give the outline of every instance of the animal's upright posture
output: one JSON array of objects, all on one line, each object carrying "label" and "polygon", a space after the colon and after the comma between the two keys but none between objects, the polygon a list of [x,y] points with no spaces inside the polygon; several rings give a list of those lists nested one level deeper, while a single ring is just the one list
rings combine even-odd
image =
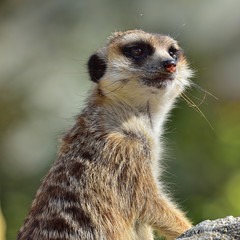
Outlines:
[{"label": "animal's upright posture", "polygon": [[94,84],[86,105],[82,112],[77,118],[76,124],[67,133],[63,138],[58,158],[50,170],[36,194],[29,213],[23,226],[18,233],[17,240],[130,240],[148,240],[153,239],[152,229],[156,229],[161,234],[173,239],[191,227],[190,223],[181,212],[164,193],[162,184],[158,182],[159,174],[161,168],[158,164],[162,149],[160,138],[165,120],[176,99],[188,84],[188,79],[192,74],[177,42],[168,36],[149,33],[139,30],[133,30],[124,32],[115,33],[106,46],[100,49],[91,56],[88,62],[89,75]]}]

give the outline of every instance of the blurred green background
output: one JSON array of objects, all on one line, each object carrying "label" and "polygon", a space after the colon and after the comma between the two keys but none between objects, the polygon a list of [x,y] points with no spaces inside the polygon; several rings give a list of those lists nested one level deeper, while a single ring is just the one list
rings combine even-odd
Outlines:
[{"label": "blurred green background", "polygon": [[[200,107],[213,127],[213,131],[203,116],[181,99],[166,126],[165,142],[168,149],[164,162],[165,168],[164,180],[172,196],[187,213],[195,224],[205,219],[213,219],[229,215],[240,216],[240,72],[240,0],[204,0],[200,1],[190,0],[104,0],[100,1],[68,0],[0,0],[0,7],[0,202],[7,225],[6,240],[15,239],[17,232],[26,216],[35,192],[57,155],[58,138],[73,124],[73,118],[81,109],[90,86],[85,65],[91,53],[103,45],[111,32],[136,28],[148,31],[169,34],[179,41],[196,73],[193,81],[203,88],[217,96],[219,101],[207,95]],[[198,105],[205,95],[200,89],[192,88],[185,93]]]}]

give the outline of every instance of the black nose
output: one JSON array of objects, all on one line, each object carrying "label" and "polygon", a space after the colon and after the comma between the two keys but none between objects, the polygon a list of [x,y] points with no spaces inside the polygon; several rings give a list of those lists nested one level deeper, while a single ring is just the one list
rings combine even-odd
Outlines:
[{"label": "black nose", "polygon": [[176,61],[172,60],[165,60],[163,63],[163,65],[166,71],[169,72],[175,72],[176,70]]}]

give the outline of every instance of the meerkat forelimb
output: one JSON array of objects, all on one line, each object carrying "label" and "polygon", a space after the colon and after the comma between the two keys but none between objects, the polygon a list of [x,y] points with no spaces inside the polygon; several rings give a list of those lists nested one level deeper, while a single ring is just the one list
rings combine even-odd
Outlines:
[{"label": "meerkat forelimb", "polygon": [[36,194],[29,213],[17,236],[17,240],[43,240],[47,239],[56,240],[153,240],[152,230],[155,229],[171,240],[192,227],[191,223],[166,195],[160,182],[162,144],[160,140],[163,130],[163,125],[177,98],[188,85],[191,72],[182,51],[177,42],[168,36],[149,33],[139,30],[132,30],[117,33],[110,39],[106,46],[98,50],[89,58],[88,65],[89,75],[94,84],[85,107],[82,112],[77,118],[76,123],[66,134],[63,138],[58,158],[50,170]]}]

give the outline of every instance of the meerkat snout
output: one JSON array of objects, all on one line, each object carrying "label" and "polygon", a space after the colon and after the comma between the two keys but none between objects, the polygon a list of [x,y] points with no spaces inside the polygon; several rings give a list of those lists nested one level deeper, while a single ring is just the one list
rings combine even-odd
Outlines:
[{"label": "meerkat snout", "polygon": [[176,61],[174,60],[165,60],[163,63],[165,71],[169,73],[177,72],[176,71]]}]

